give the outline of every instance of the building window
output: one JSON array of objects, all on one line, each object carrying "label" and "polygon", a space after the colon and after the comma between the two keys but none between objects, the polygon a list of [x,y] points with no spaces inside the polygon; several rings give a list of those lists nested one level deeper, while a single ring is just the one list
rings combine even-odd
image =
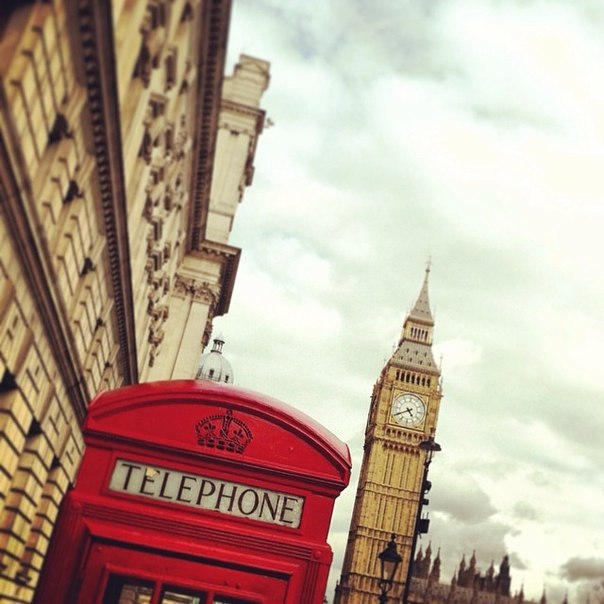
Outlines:
[{"label": "building window", "polygon": [[176,48],[171,48],[168,53],[165,59],[166,79],[166,91],[171,90],[175,86],[177,79],[177,52]]},{"label": "building window", "polygon": [[5,369],[2,379],[0,383],[0,394],[16,389],[17,385],[15,377],[8,369]]},{"label": "building window", "polygon": [[193,12],[193,8],[190,2],[186,2],[186,3],[181,16],[181,22],[184,22],[192,20],[194,16]]},{"label": "building window", "polygon": [[165,113],[166,102],[164,98],[153,96],[149,102],[149,106],[151,117],[155,119],[161,116]]},{"label": "building window", "polygon": [[153,30],[166,25],[166,7],[164,1],[158,2],[151,2],[147,8],[147,12],[145,16],[145,21],[143,28],[150,30]]}]

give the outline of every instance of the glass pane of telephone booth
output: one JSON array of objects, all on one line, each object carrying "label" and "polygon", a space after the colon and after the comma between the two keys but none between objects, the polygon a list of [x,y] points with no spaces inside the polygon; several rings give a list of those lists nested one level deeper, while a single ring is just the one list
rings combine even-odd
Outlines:
[{"label": "glass pane of telephone booth", "polygon": [[153,593],[153,583],[136,579],[131,577],[111,576],[108,583],[103,600],[103,604],[150,604]]},{"label": "glass pane of telephone booth", "polygon": [[205,593],[197,592],[174,587],[166,587],[162,592],[160,604],[206,604],[207,598]]},{"label": "glass pane of telephone booth", "polygon": [[252,601],[243,599],[217,595],[210,599],[206,593],[191,591],[176,587],[166,587],[162,592],[160,604],[249,604],[254,604]]}]

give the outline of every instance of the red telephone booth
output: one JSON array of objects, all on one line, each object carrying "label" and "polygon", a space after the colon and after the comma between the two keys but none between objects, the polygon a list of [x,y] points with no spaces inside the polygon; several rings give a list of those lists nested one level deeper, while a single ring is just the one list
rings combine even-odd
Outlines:
[{"label": "red telephone booth", "polygon": [[175,604],[322,603],[332,554],[326,539],[336,496],[349,484],[350,458],[346,445],[312,419],[279,401],[226,385],[199,381],[172,381],[133,386],[99,395],[91,404],[84,428],[86,450],[75,486],[63,502],[36,596],[37,603],[126,604]]}]

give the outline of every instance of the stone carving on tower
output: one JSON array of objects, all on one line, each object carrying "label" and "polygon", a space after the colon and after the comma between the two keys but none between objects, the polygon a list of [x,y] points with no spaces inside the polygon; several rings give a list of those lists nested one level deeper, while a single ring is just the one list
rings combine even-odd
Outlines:
[{"label": "stone carving on tower", "polygon": [[432,347],[434,322],[429,303],[428,286],[429,270],[428,266],[418,299],[404,322],[397,348],[385,365],[374,387],[364,441],[364,453],[341,578],[336,591],[335,604],[376,602],[380,593],[379,585],[380,573],[378,556],[393,533],[402,561],[389,596],[394,601],[402,595],[411,547],[422,483],[425,453],[418,444],[434,436],[441,398],[440,371],[433,358]]}]

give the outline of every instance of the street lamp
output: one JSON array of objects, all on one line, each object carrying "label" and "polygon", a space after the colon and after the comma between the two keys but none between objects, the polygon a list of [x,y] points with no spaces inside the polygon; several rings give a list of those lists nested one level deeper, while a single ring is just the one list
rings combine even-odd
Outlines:
[{"label": "street lamp", "polygon": [[423,505],[428,504],[429,500],[425,498],[426,493],[430,490],[431,484],[428,478],[428,470],[434,454],[441,450],[441,446],[435,442],[432,435],[429,439],[419,443],[418,447],[425,452],[424,465],[421,488],[414,528],[406,578],[403,596],[402,604],[408,604],[408,600],[412,576],[415,553],[418,535],[428,533],[429,520],[421,517]]},{"label": "street lamp", "polygon": [[402,559],[397,550],[395,540],[395,534],[391,534],[391,538],[386,547],[378,556],[380,563],[380,580],[379,584],[381,591],[379,602],[381,604],[386,604],[388,598],[387,593],[391,590],[394,576],[399,565]]}]

